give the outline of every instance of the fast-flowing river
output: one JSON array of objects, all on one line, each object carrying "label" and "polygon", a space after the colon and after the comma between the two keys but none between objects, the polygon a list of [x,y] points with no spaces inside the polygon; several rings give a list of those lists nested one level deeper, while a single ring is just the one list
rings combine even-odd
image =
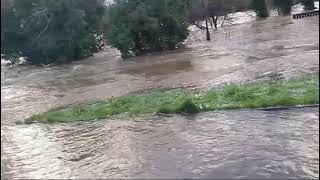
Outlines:
[{"label": "fast-flowing river", "polygon": [[159,116],[148,116],[130,119],[110,120],[88,123],[45,125],[41,124],[25,125],[15,125],[15,121],[46,110],[53,107],[123,95],[132,92],[166,88],[208,89],[224,83],[256,81],[277,78],[288,78],[306,73],[319,71],[319,17],[309,17],[304,19],[294,20],[289,16],[273,16],[264,20],[254,20],[244,13],[237,13],[233,18],[245,21],[210,32],[212,41],[206,42],[204,32],[193,31],[184,48],[178,50],[137,57],[123,62],[116,50],[109,49],[90,58],[65,65],[41,67],[25,66],[10,67],[1,61],[1,178],[260,178],[285,178],[290,177],[319,178],[319,110],[315,108],[305,108],[277,111],[268,111],[248,110],[202,113],[194,117],[176,116],[163,117]]}]

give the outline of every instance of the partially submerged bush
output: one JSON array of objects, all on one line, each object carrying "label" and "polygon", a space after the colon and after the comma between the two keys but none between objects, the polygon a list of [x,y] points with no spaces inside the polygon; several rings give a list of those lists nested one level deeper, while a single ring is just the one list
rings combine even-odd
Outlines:
[{"label": "partially submerged bush", "polygon": [[193,102],[189,99],[187,99],[178,107],[177,112],[181,113],[194,114],[200,112],[200,108]]},{"label": "partially submerged bush", "polygon": [[171,104],[163,106],[159,108],[158,113],[179,113],[194,114],[198,113],[202,110],[190,99],[186,99],[179,105],[173,105]]}]

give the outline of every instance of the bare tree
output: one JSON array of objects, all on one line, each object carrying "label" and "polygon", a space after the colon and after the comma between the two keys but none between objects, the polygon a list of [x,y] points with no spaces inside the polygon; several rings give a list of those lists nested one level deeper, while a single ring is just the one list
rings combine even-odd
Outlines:
[{"label": "bare tree", "polygon": [[[217,31],[218,27],[218,20],[220,16],[224,16],[222,24],[222,26],[225,20],[226,20],[227,14],[233,12],[233,7],[230,5],[223,3],[216,3],[210,2],[207,0],[201,0],[198,6],[192,9],[189,15],[188,19],[190,24],[197,26],[199,29],[206,30],[206,34],[207,40],[210,40],[210,34],[208,26],[208,21],[210,24],[212,28],[214,26]],[[205,27],[200,24],[201,21],[205,21]]]}]

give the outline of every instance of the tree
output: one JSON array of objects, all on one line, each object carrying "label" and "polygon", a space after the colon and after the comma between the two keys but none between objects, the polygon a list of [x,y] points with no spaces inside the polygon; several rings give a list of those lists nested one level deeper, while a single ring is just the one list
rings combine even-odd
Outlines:
[{"label": "tree", "polygon": [[35,64],[62,63],[87,57],[97,50],[95,36],[99,31],[99,20],[104,14],[105,7],[102,0],[92,0],[88,1],[84,0],[11,0],[12,3],[4,8],[5,12],[1,13],[1,53],[6,55],[9,58],[20,56],[25,57],[28,62]]},{"label": "tree", "polygon": [[311,10],[315,9],[314,2],[314,0],[301,0],[299,1],[303,4],[301,5],[304,5],[304,9],[307,10]]},{"label": "tree", "polygon": [[264,18],[269,16],[269,13],[266,2],[265,0],[252,0],[251,6],[254,10],[256,13],[258,17]]},{"label": "tree", "polygon": [[[19,25],[18,19],[15,17],[13,9],[13,2],[9,0],[1,0],[1,55],[12,62],[16,61],[18,59],[19,55],[19,47],[17,47],[20,43],[19,44],[21,38],[18,33]],[[17,42],[17,46],[14,43],[10,43],[13,41],[9,41],[6,44],[6,40],[10,40],[9,39]]]},{"label": "tree", "polygon": [[[209,40],[211,39],[209,30],[208,26],[208,22],[210,22],[212,27],[214,25],[215,29],[217,29],[218,17],[223,16],[224,16],[223,22],[225,20],[227,15],[230,13],[248,9],[251,0],[200,0],[202,1],[198,1],[198,3],[194,3],[190,11],[188,16],[188,20],[189,24],[195,25],[199,28],[203,30],[205,29],[206,31],[206,39]],[[205,27],[200,24],[199,22],[203,22],[201,21],[205,21]]]},{"label": "tree", "polygon": [[287,15],[291,13],[291,8],[293,4],[293,0],[273,0],[273,6],[277,9],[278,13],[278,14]]},{"label": "tree", "polygon": [[186,13],[190,5],[190,1],[180,0],[159,0],[155,1],[145,0],[117,0],[107,9],[106,23],[108,27],[106,34],[109,44],[120,50],[121,53],[124,58],[138,55],[153,51],[159,51],[169,49],[169,50],[174,49],[188,37],[188,25],[186,19]]}]

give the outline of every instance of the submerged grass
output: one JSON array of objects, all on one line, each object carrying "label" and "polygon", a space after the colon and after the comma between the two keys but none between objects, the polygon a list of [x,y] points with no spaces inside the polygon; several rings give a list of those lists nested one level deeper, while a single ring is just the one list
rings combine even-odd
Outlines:
[{"label": "submerged grass", "polygon": [[223,86],[206,92],[191,92],[178,90],[160,91],[156,91],[144,94],[134,95],[129,95],[91,104],[85,104],[59,109],[55,109],[42,114],[34,115],[26,119],[23,123],[30,124],[35,122],[48,123],[63,123],[81,121],[86,121],[109,118],[120,115],[133,116],[141,114],[160,113],[197,113],[201,111],[207,111],[227,109],[257,108],[264,107],[270,107],[284,105],[291,106],[296,105],[315,104],[319,104],[319,74],[310,74],[300,78],[284,81],[255,83],[239,85],[232,84]]}]

